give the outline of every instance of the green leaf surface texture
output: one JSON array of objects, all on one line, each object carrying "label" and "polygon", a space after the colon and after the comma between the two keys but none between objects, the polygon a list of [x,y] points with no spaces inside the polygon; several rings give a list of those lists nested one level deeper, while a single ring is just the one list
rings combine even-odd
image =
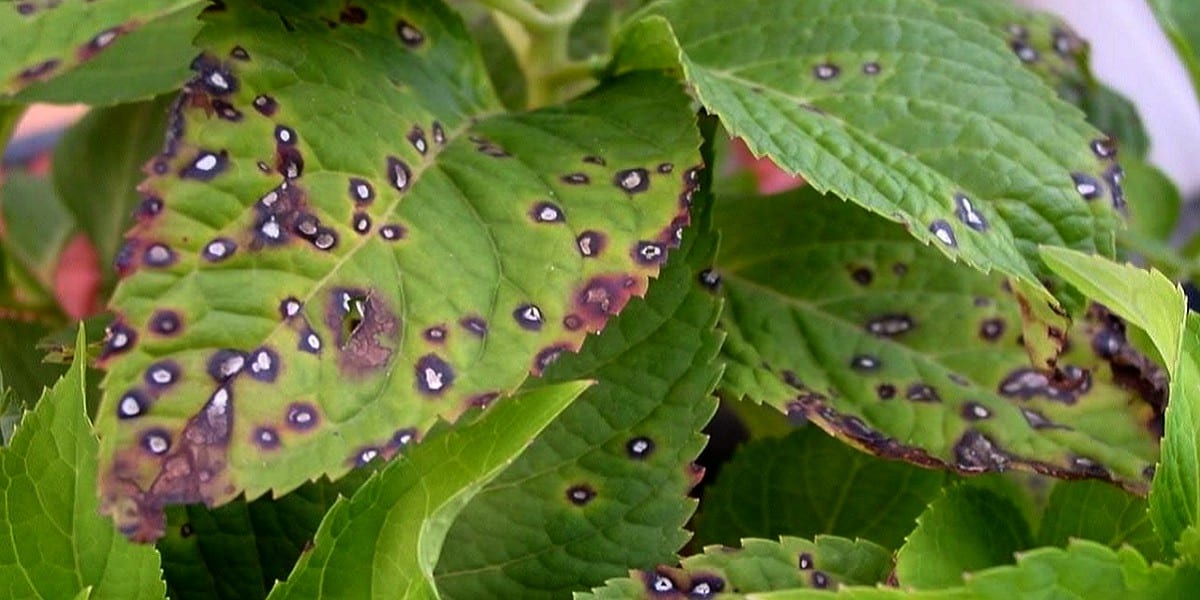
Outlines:
[{"label": "green leaf surface texture", "polygon": [[196,17],[204,3],[197,0],[167,0],[159,2],[145,2],[141,0],[116,0],[101,2],[69,0],[43,3],[27,1],[5,2],[0,12],[0,100],[10,97],[17,102],[83,102],[91,104],[110,104],[146,99],[178,87],[188,78],[187,63],[197,54],[190,41],[200,27]]},{"label": "green leaf surface texture", "polygon": [[123,241],[123,233],[131,224],[131,217],[141,202],[146,201],[145,210],[153,210],[155,198],[144,199],[134,190],[144,176],[141,170],[143,163],[160,149],[165,132],[168,108],[172,98],[164,97],[159,99],[93,110],[64,134],[63,139],[56,145],[51,171],[55,188],[61,201],[96,247],[108,279],[113,279],[112,264]]},{"label": "green leaf surface texture", "polygon": [[1036,545],[1066,547],[1070,539],[1085,539],[1095,541],[1115,549],[1128,544],[1150,560],[1162,558],[1162,547],[1153,529],[1148,513],[1146,500],[1100,482],[1092,481],[1062,482],[1054,486],[1042,517]]},{"label": "green leaf surface texture", "polygon": [[735,545],[744,537],[769,538],[787,534],[810,538],[823,534],[868,539],[892,550],[899,547],[928,503],[937,496],[947,478],[943,472],[924,469],[902,462],[881,460],[846,445],[813,425],[783,437],[753,440],[739,449],[730,462],[723,465],[717,479],[706,489],[701,511],[696,520],[696,543],[704,545],[714,544]]},{"label": "green leaf surface texture", "polygon": [[726,394],[769,404],[784,412],[809,419],[840,438],[877,455],[970,474],[1018,469],[1067,478],[1109,479],[1135,492],[1146,493],[1155,460],[1166,384],[1162,371],[1127,342],[1122,323],[1096,306],[1063,335],[1070,347],[1050,374],[1032,368],[1020,342],[1020,304],[1002,281],[954,264],[909,237],[903,229],[838,200],[804,189],[774,197],[732,198],[717,206],[724,239],[717,267],[727,304],[721,321],[728,337],[722,352],[730,361],[721,387]]},{"label": "green leaf surface texture", "polygon": [[819,190],[829,190],[886,218],[903,223],[914,237],[984,271],[995,269],[1024,281],[1040,303],[1047,299],[1036,276],[1043,273],[1035,246],[1049,244],[1112,254],[1117,209],[1125,203],[1113,144],[1084,122],[1083,113],[1061,101],[1036,75],[1027,71],[1002,38],[979,22],[922,0],[758,0],[718,3],[701,0],[673,0],[653,5],[626,29],[616,55],[618,68],[679,63],[700,101],[757,155],[768,156],[788,172],[799,174]]},{"label": "green leaf surface texture", "polygon": [[305,549],[310,545],[324,515],[339,497],[351,495],[372,473],[373,469],[358,469],[332,483],[325,480],[307,483],[279,498],[262,498],[249,503],[239,499],[212,510],[200,505],[172,506],[167,509],[167,533],[155,544],[161,554],[169,598],[176,600],[203,600],[208,599],[251,600],[265,597],[276,581],[285,579]]},{"label": "green leaf surface texture", "polygon": [[43,397],[32,412],[26,413],[9,446],[0,449],[0,596],[7,598],[73,598],[89,589],[94,598],[162,599],[166,589],[160,578],[159,557],[152,548],[135,545],[114,531],[109,521],[98,514],[95,494],[97,443],[86,416],[84,338],[82,334],[78,337],[76,359],[66,374]]},{"label": "green leaf surface texture", "polygon": [[76,225],[70,213],[61,202],[48,179],[23,172],[10,172],[5,175],[0,187],[0,222],[5,223],[5,233],[0,239],[0,258],[4,259],[8,289],[0,297],[0,306],[15,310],[18,317],[25,308],[41,315],[54,315],[59,311],[53,295],[55,271],[63,248],[76,229]]},{"label": "green leaf surface texture", "polygon": [[1200,96],[1200,6],[1189,0],[1150,0],[1149,4],[1154,10],[1160,24],[1177,51],[1179,57],[1190,73],[1194,88]]},{"label": "green leaf surface texture", "polygon": [[819,535],[813,541],[785,536],[779,542],[762,539],[745,539],[740,548],[710,545],[700,554],[684,558],[678,568],[661,566],[652,571],[633,573],[631,577],[609,581],[605,587],[574,595],[577,600],[599,600],[677,598],[737,598],[750,593],[801,588],[829,591],[847,585],[870,585],[884,582],[891,568],[891,557],[887,551],[871,542]]},{"label": "green leaf surface texture", "polygon": [[1194,596],[1196,586],[1200,584],[1200,571],[1190,567],[1170,567],[1160,564],[1151,565],[1133,549],[1127,547],[1116,551],[1094,542],[1077,539],[1066,548],[1041,548],[1019,555],[1015,566],[998,567],[972,573],[963,586],[937,590],[913,590],[894,588],[843,587],[834,594],[822,593],[802,589],[773,593],[746,595],[751,600],[826,600],[833,598],[852,600],[1008,600],[1016,598],[1050,598],[1100,600],[1185,600]]},{"label": "green leaf surface texture", "polygon": [[419,438],[432,422],[496,400],[570,350],[645,290],[686,225],[700,161],[694,115],[679,84],[653,73],[623,76],[566,105],[523,114],[502,114],[463,23],[441,3],[404,0],[347,13],[333,0],[254,6],[233,5],[207,14],[197,75],[175,104],[163,152],[150,163],[141,194],[161,200],[142,213],[117,259],[121,280],[110,306],[116,315],[102,363],[108,372],[97,424],[102,439],[101,486],[105,508],[127,534],[143,541],[161,536],[164,503],[223,503],[243,491],[252,499],[271,489],[281,494],[324,474],[334,478],[380,454],[388,458]]},{"label": "green leaf surface texture", "polygon": [[952,587],[963,584],[963,574],[1013,562],[1016,552],[1032,548],[1033,536],[1018,507],[1006,498],[988,489],[967,485],[957,485],[946,490],[917,520],[917,525],[896,555],[896,575],[900,585],[922,589],[934,589]]},{"label": "green leaf surface texture", "polygon": [[[713,263],[717,239],[703,216],[684,235],[684,246],[675,252],[644,300],[634,299],[599,336],[589,338],[578,355],[566,355],[548,369],[544,377],[526,385],[585,378],[598,381],[536,440],[530,449],[468,505],[450,531],[437,573],[439,589],[444,598],[561,598],[637,569],[672,561],[689,536],[682,528],[696,507],[687,494],[703,473],[693,463],[705,443],[700,432],[717,407],[711,393],[721,373],[715,358],[723,335],[713,329],[720,311],[720,301],[699,275]],[[710,215],[710,195],[700,192],[693,210]]]},{"label": "green leaf surface texture", "polygon": [[1200,410],[1197,406],[1197,391],[1200,387],[1200,318],[1188,311],[1183,293],[1176,285],[1160,273],[1118,264],[1096,257],[1060,249],[1044,248],[1042,252],[1048,264],[1061,276],[1088,296],[1107,305],[1146,333],[1159,352],[1170,374],[1170,401],[1166,411],[1161,461],[1157,468],[1149,498],[1151,520],[1165,548],[1171,552],[1185,530],[1200,523]]},{"label": "green leaf surface texture", "polygon": [[591,382],[570,382],[528,391],[488,409],[481,419],[464,427],[443,433],[414,448],[409,457],[392,462],[346,500],[337,502],[324,519],[310,551],[304,554],[289,577],[274,588],[268,598],[437,598],[432,574],[446,534],[458,513],[479,490],[510,464],[551,421],[589,386]]}]

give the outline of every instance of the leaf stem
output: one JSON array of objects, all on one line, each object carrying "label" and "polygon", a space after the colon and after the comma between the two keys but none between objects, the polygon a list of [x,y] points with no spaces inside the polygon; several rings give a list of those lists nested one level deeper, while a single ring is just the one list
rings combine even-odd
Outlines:
[{"label": "leaf stem", "polygon": [[570,30],[585,8],[589,0],[543,0],[541,9],[528,0],[477,0],[491,8],[498,27],[512,48],[526,81],[526,103],[529,108],[535,108],[559,101],[574,84],[593,79],[597,69],[596,60],[572,61],[569,56],[568,47]]}]

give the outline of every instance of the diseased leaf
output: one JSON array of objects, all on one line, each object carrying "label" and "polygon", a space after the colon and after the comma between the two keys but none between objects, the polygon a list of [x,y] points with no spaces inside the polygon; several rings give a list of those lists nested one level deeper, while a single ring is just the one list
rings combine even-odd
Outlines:
[{"label": "diseased leaf", "polygon": [[767,155],[788,172],[801,175],[819,190],[829,190],[891,220],[904,223],[914,237],[984,271],[995,269],[1022,280],[1034,294],[1035,312],[1049,297],[1041,288],[1036,244],[1051,244],[1112,254],[1116,211],[1124,202],[1112,143],[1086,124],[1080,112],[1058,100],[1036,76],[1023,69],[1003,40],[981,24],[920,0],[757,0],[715,3],[704,0],[672,0],[655,4],[626,30],[615,62],[618,68],[679,65],[702,104],[757,155]]},{"label": "diseased leaf", "polygon": [[877,455],[970,474],[1018,469],[1067,478],[1106,478],[1134,491],[1145,493],[1155,459],[1166,384],[1158,368],[1126,342],[1122,324],[1097,306],[1063,335],[1070,345],[1050,374],[1033,369],[1020,343],[1020,305],[1001,281],[944,260],[938,253],[914,241],[899,227],[808,189],[768,198],[733,198],[717,208],[724,239],[718,266],[727,303],[722,322],[729,336],[723,351],[730,361],[722,388],[733,397],[745,396],[791,414],[802,415],[840,438]]},{"label": "diseased leaf", "polygon": [[148,3],[140,0],[110,0],[103,2],[7,2],[0,10],[5,14],[0,20],[0,100],[9,97],[19,102],[83,102],[93,104],[109,104],[146,99],[176,88],[188,78],[187,64],[197,53],[189,42],[199,28],[196,15],[205,3],[198,0],[172,0]]},{"label": "diseased leaf", "polygon": [[591,384],[586,382],[573,382],[539,388],[489,408],[480,420],[467,426],[438,435],[414,448],[408,458],[394,461],[365,483],[350,499],[337,502],[324,519],[310,551],[304,554],[290,576],[274,588],[269,598],[314,598],[337,597],[380,598],[414,598],[437,597],[433,574],[447,532],[455,517],[477,492],[510,464],[555,417]]},{"label": "diseased leaf", "polygon": [[0,449],[0,594],[10,598],[71,598],[91,589],[95,598],[162,599],[166,590],[160,578],[158,557],[153,549],[134,545],[116,533],[107,520],[98,515],[96,494],[96,443],[85,413],[83,339],[81,332],[76,345],[78,357],[69,370],[23,420],[9,446]]},{"label": "diseased leaf", "polygon": [[1157,349],[1170,374],[1170,401],[1166,411],[1161,460],[1154,478],[1149,497],[1150,517],[1165,548],[1171,553],[1185,530],[1200,523],[1200,411],[1195,390],[1200,389],[1200,317],[1187,311],[1185,298],[1177,286],[1157,272],[1145,271],[1129,265],[1120,265],[1101,258],[1061,249],[1043,248],[1042,253],[1048,265],[1071,284],[1090,297],[1105,304],[1145,332]]},{"label": "diseased leaf", "polygon": [[693,463],[705,443],[701,431],[717,407],[711,395],[721,369],[714,361],[722,335],[714,330],[721,302],[700,280],[699,274],[713,263],[717,239],[709,226],[711,197],[705,193],[697,195],[698,224],[685,231],[683,247],[676,251],[643,301],[634,299],[599,336],[589,338],[578,355],[565,355],[530,385],[588,377],[598,381],[536,440],[529,450],[467,506],[449,533],[437,573],[439,590],[444,598],[559,598],[624,574],[629,570],[672,561],[689,536],[682,528],[696,506],[686,495],[702,474]]},{"label": "diseased leaf", "polygon": [[1095,541],[1116,549],[1127,543],[1149,559],[1159,559],[1162,555],[1161,544],[1155,535],[1147,511],[1146,500],[1098,482],[1088,481],[1071,482],[1063,481],[1057,483],[1050,495],[1037,536],[1039,546],[1047,545],[1065,547],[1070,539],[1086,539]]},{"label": "diseased leaf", "polygon": [[650,599],[667,597],[690,598],[739,598],[746,594],[800,588],[819,590],[837,589],[841,586],[883,583],[891,567],[890,555],[886,550],[868,541],[847,539],[830,536],[818,536],[812,541],[785,536],[778,542],[761,539],[745,539],[740,549],[717,546],[706,547],[704,553],[682,559],[680,568],[661,566],[651,572],[634,572],[630,578],[610,580],[605,587],[596,589],[589,594],[575,594],[576,600]]},{"label": "diseased leaf", "polygon": [[[322,473],[334,478],[379,454],[389,457],[415,440],[439,417],[451,419],[472,406],[488,404],[580,343],[645,289],[688,221],[687,209],[697,176],[699,139],[687,99],[677,84],[651,73],[620,78],[565,106],[514,115],[500,114],[476,50],[456,16],[438,2],[402,0],[342,16],[343,2],[274,3],[271,10],[238,5],[207,15],[197,76],[177,103],[166,144],[141,192],[162,199],[161,210],[137,224],[117,261],[124,278],[110,305],[119,318],[110,329],[105,396],[97,422],[102,442],[101,486],[105,509],[130,536],[148,541],[162,534],[161,507],[168,502],[223,503],[242,491],[252,499],[271,489],[281,494]],[[349,21],[331,29],[325,19]]]},{"label": "diseased leaf", "polygon": [[1028,525],[1017,508],[1012,502],[989,490],[967,485],[959,485],[947,489],[917,520],[918,525],[896,554],[896,575],[901,585],[923,589],[937,589],[953,587],[963,584],[963,574],[1013,562],[1016,552],[1033,547],[1033,539]]},{"label": "diseased leaf", "polygon": [[1065,549],[1041,548],[1019,555],[1016,566],[1004,566],[973,573],[964,586],[947,589],[915,591],[895,588],[843,587],[833,594],[802,590],[746,596],[754,600],[828,600],[832,598],[851,600],[1010,600],[1014,598],[1085,598],[1089,600],[1118,600],[1141,599],[1150,600],[1191,598],[1200,582],[1200,571],[1188,566],[1174,568],[1159,564],[1151,565],[1133,549],[1128,547],[1115,551],[1095,542],[1076,540]]},{"label": "diseased leaf", "polygon": [[[141,167],[161,146],[166,125],[167,111],[171,98],[165,98],[92,111],[68,131],[56,147],[51,170],[58,195],[79,226],[91,239],[101,258],[101,263],[109,278],[113,277],[112,264],[134,211],[141,199],[134,188],[142,178]],[[155,199],[149,197],[139,213],[146,219],[153,211]]]},{"label": "diseased leaf", "polygon": [[332,484],[325,480],[307,483],[281,498],[262,498],[248,503],[240,499],[213,510],[199,505],[169,508],[167,533],[156,545],[162,556],[169,597],[175,600],[208,599],[250,600],[265,597],[276,581],[285,579],[315,534],[323,517],[338,498],[351,495],[374,470],[369,468],[353,471]]},{"label": "diseased leaf", "polygon": [[707,488],[696,526],[696,544],[736,545],[740,539],[750,537],[770,538],[787,533],[808,537],[824,534],[868,539],[890,549],[898,548],[914,526],[915,519],[940,490],[947,478],[944,473],[893,461],[885,461],[857,451],[811,425],[780,439],[757,439],[740,448],[731,461],[723,465],[717,480]]}]

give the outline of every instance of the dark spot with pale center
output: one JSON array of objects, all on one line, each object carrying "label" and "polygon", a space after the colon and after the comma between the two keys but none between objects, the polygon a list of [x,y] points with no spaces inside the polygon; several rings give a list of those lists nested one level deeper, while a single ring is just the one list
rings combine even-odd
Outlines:
[{"label": "dark spot with pale center", "polygon": [[225,171],[228,165],[228,154],[224,149],[216,152],[201,149],[190,164],[179,171],[179,177],[187,179],[194,179],[200,181],[209,181]]},{"label": "dark spot with pale center", "polygon": [[248,360],[249,362],[249,371],[252,378],[256,380],[268,383],[274,382],[278,375],[279,370],[280,358],[276,352],[269,348],[263,347],[250,353]]},{"label": "dark spot with pale center", "polygon": [[339,365],[343,373],[361,375],[386,367],[393,355],[400,333],[399,317],[386,304],[375,290],[351,288],[335,288],[330,291],[328,304],[325,313],[325,324],[329,330],[335,332],[335,340],[339,354]]},{"label": "dark spot with pale center", "polygon": [[164,429],[157,428],[148,430],[141,435],[141,447],[152,455],[159,456],[165,455],[170,449],[172,444],[172,440],[170,434]]},{"label": "dark spot with pale center", "polygon": [[356,467],[364,467],[380,456],[381,453],[379,448],[373,446],[360,449],[351,456],[351,463]]},{"label": "dark spot with pale center", "polygon": [[153,332],[162,336],[173,336],[179,333],[182,329],[182,321],[181,317],[177,312],[169,310],[158,310],[151,317],[148,328]]},{"label": "dark spot with pale center", "polygon": [[143,377],[146,384],[156,391],[160,391],[176,383],[180,377],[181,373],[180,367],[175,362],[163,360],[155,363],[146,369]]},{"label": "dark spot with pale center", "polygon": [[515,321],[524,329],[532,331],[539,331],[544,323],[544,319],[540,308],[532,304],[522,304],[515,309],[512,314]]},{"label": "dark spot with pale center", "polygon": [[1117,154],[1117,146],[1114,139],[1107,137],[1094,139],[1090,143],[1090,147],[1095,155],[1099,158],[1104,159],[1109,159],[1114,158]]},{"label": "dark spot with pale center", "polygon": [[307,327],[301,330],[297,345],[297,349],[303,352],[316,355],[320,354],[323,344],[321,338],[315,331]]},{"label": "dark spot with pale center", "polygon": [[427,395],[441,395],[454,383],[455,374],[451,366],[438,356],[432,353],[419,358],[415,366],[416,386],[418,391]]},{"label": "dark spot with pale center", "polygon": [[868,62],[863,64],[862,71],[863,73],[871,76],[879,74],[881,71],[881,65],[877,62]]},{"label": "dark spot with pale center", "polygon": [[279,308],[280,316],[285,320],[287,320],[299,313],[302,307],[302,303],[295,297],[289,297],[281,301]]},{"label": "dark spot with pale center", "polygon": [[576,245],[579,252],[583,257],[588,258],[600,255],[604,250],[607,244],[607,239],[605,235],[599,232],[593,231],[584,231],[576,238]]},{"label": "dark spot with pale center", "polygon": [[358,234],[363,235],[369,234],[371,229],[372,223],[370,216],[366,213],[355,213],[352,218],[352,227]]},{"label": "dark spot with pale center", "polygon": [[309,404],[305,403],[292,403],[287,408],[285,414],[285,420],[288,426],[293,429],[299,431],[307,431],[317,426],[319,422],[319,417],[316,408]]},{"label": "dark spot with pale center", "polygon": [[857,283],[864,286],[870,285],[873,280],[873,272],[871,269],[864,267],[860,267],[852,270],[851,275],[852,279]]},{"label": "dark spot with pale center", "polygon": [[237,248],[237,244],[231,239],[222,237],[214,239],[207,244],[202,252],[202,257],[209,262],[220,262],[228,258],[233,255]]},{"label": "dark spot with pale center", "polygon": [[274,115],[278,107],[276,100],[272,97],[267,95],[259,95],[254,98],[252,104],[259,113],[265,116],[270,117]]},{"label": "dark spot with pale center", "polygon": [[991,318],[981,322],[979,330],[979,334],[985,341],[994,342],[1000,339],[1003,335],[1006,328],[1005,321],[1001,318]]},{"label": "dark spot with pale center", "polygon": [[388,156],[386,160],[386,174],[389,184],[400,192],[404,192],[408,189],[412,175],[410,168],[405,162],[394,156]]},{"label": "dark spot with pale center", "polygon": [[214,99],[211,103],[212,108],[219,118],[230,122],[237,123],[242,121],[244,117],[243,113],[227,101],[218,99]]},{"label": "dark spot with pale center", "polygon": [[674,165],[669,162],[665,162],[658,165],[657,170],[660,174],[668,174],[674,171]]},{"label": "dark spot with pale center", "polygon": [[396,224],[388,224],[379,228],[379,234],[381,238],[387,241],[392,242],[406,238],[407,231],[402,225]]},{"label": "dark spot with pale center", "polygon": [[211,378],[219,384],[223,384],[237,375],[245,368],[247,360],[246,353],[233,349],[219,349],[211,355],[207,363],[206,371]]},{"label": "dark spot with pale center", "polygon": [[1023,39],[1015,39],[1010,42],[1010,48],[1023,63],[1030,64],[1038,61],[1040,57],[1039,52],[1031,46]]},{"label": "dark spot with pale center", "polygon": [[929,227],[929,231],[942,243],[948,247],[952,248],[957,247],[957,242],[955,233],[949,223],[944,220],[939,219],[932,222]]},{"label": "dark spot with pale center", "polygon": [[579,315],[573,314],[569,314],[564,317],[562,322],[565,329],[569,331],[577,331],[584,325],[584,321]]},{"label": "dark spot with pale center", "polygon": [[914,321],[909,316],[900,314],[885,314],[867,321],[866,330],[873,335],[879,337],[890,338],[899,336],[913,329],[915,325]]},{"label": "dark spot with pale center", "polygon": [[174,250],[162,243],[156,243],[148,246],[143,253],[142,258],[143,264],[148,267],[159,268],[169,267],[175,263],[178,257]]},{"label": "dark spot with pale center", "polygon": [[371,183],[361,178],[353,177],[348,180],[349,195],[356,205],[361,206],[366,206],[372,203],[375,197],[375,192]]},{"label": "dark spot with pale center", "polygon": [[964,419],[971,421],[975,421],[987,419],[992,416],[991,410],[981,404],[974,402],[968,402],[963,404],[961,413]]},{"label": "dark spot with pale center", "polygon": [[621,311],[638,289],[636,281],[624,275],[612,275],[610,276],[596,276],[584,283],[574,295],[574,304],[572,313],[579,316],[589,331],[598,331],[602,329],[609,318]]},{"label": "dark spot with pale center", "polygon": [[876,385],[876,393],[880,400],[890,400],[896,396],[897,391],[895,386],[887,383]]},{"label": "dark spot with pale center", "polygon": [[395,28],[397,34],[402,42],[409,48],[417,48],[425,41],[425,37],[422,31],[410,23],[402,19],[397,21]]},{"label": "dark spot with pale center", "polygon": [[538,202],[533,206],[529,212],[529,216],[536,222],[541,223],[560,223],[565,221],[565,216],[561,208],[550,202]]},{"label": "dark spot with pale center", "polygon": [[812,588],[819,589],[827,589],[830,583],[828,575],[820,571],[813,571],[810,577],[810,581]]},{"label": "dark spot with pale center", "polygon": [[531,374],[539,378],[550,365],[560,358],[563,353],[570,350],[569,346],[562,344],[555,344],[542,350],[535,356],[531,370]]},{"label": "dark spot with pale center", "polygon": [[464,318],[459,321],[460,326],[461,326],[470,333],[480,337],[486,335],[488,328],[487,323],[482,317],[476,316],[470,316]]},{"label": "dark spot with pale center", "polygon": [[50,59],[33,65],[21,71],[19,77],[24,80],[29,81],[41,78],[49,74],[59,66],[60,62],[58,59]]},{"label": "dark spot with pale center", "polygon": [[878,370],[882,363],[878,358],[870,355],[862,354],[853,356],[850,362],[851,368],[857,371],[864,371],[862,372]]},{"label": "dark spot with pale center", "polygon": [[957,193],[954,197],[957,218],[971,229],[980,232],[985,231],[988,226],[986,218],[979,212],[974,204],[965,194]]},{"label": "dark spot with pale center", "polygon": [[1035,429],[1066,428],[1053,422],[1042,413],[1036,410],[1025,408],[1020,408],[1021,412],[1029,425]]},{"label": "dark spot with pale center", "polygon": [[719,289],[721,281],[720,275],[714,270],[710,268],[702,270],[698,275],[698,279],[701,285],[710,290],[715,291]]},{"label": "dark spot with pale center", "polygon": [[251,59],[250,55],[243,47],[239,46],[234,46],[230,52],[230,57],[243,61],[250,61]]},{"label": "dark spot with pale center", "polygon": [[1070,459],[1071,466],[1090,477],[1102,479],[1110,479],[1110,472],[1101,464],[1095,460],[1087,457],[1079,456],[1075,456]]},{"label": "dark spot with pale center", "polygon": [[277,144],[276,146],[275,169],[288,180],[294,180],[299,178],[303,175],[304,167],[304,161],[303,157],[297,148],[291,145]]},{"label": "dark spot with pale center", "polygon": [[201,73],[199,77],[202,85],[207,92],[214,96],[224,96],[235,92],[238,88],[238,81],[229,70],[219,65],[214,64],[205,68]]},{"label": "dark spot with pale center", "polygon": [[909,386],[906,391],[906,397],[909,401],[928,403],[938,403],[942,401],[936,389],[927,384],[921,383],[914,383]]},{"label": "dark spot with pale center", "polygon": [[694,575],[691,579],[691,583],[688,593],[688,599],[705,600],[713,597],[723,591],[725,586],[725,581],[717,576],[705,574],[706,575]]},{"label": "dark spot with pale center", "polygon": [[1009,457],[996,446],[994,442],[982,433],[974,429],[968,429],[955,445],[953,451],[957,468],[967,473],[979,473],[1005,470],[1009,462]]},{"label": "dark spot with pale center", "polygon": [[253,431],[252,438],[253,443],[263,450],[273,450],[278,448],[280,444],[280,440],[278,432],[273,428],[264,426],[260,426]]},{"label": "dark spot with pale center", "polygon": [[104,348],[100,357],[102,359],[128,351],[136,344],[137,338],[137,332],[118,320],[111,323],[106,329],[106,333],[104,343]]},{"label": "dark spot with pale center", "polygon": [[428,150],[428,143],[423,129],[418,125],[414,125],[407,134],[406,138],[418,153],[425,155]]},{"label": "dark spot with pale center", "polygon": [[649,189],[650,181],[650,177],[648,171],[642,168],[634,168],[625,170],[619,171],[614,175],[613,182],[614,184],[629,194],[635,194],[644,192]]},{"label": "dark spot with pale center", "polygon": [[663,244],[656,242],[647,241],[643,240],[636,243],[631,253],[634,260],[639,263],[646,266],[656,266],[665,262],[667,253]]},{"label": "dark spot with pale center", "polygon": [[151,195],[147,195],[142,198],[136,211],[138,220],[147,220],[161,213],[163,206],[163,200],[157,196]]},{"label": "dark spot with pale center", "polygon": [[1097,198],[1101,195],[1101,191],[1100,182],[1095,178],[1083,173],[1072,173],[1071,175],[1076,191],[1086,200],[1093,200]]},{"label": "dark spot with pale center", "polygon": [[813,67],[813,74],[818,80],[825,81],[829,81],[837,77],[840,73],[840,67],[831,63],[823,63]]},{"label": "dark spot with pale center", "polygon": [[595,498],[596,494],[595,490],[586,484],[579,484],[568,489],[566,495],[568,500],[573,504],[577,506],[583,506],[589,503]]},{"label": "dark spot with pale center", "polygon": [[812,555],[806,552],[799,555],[798,564],[798,568],[801,570],[811,570],[814,566],[814,561]]},{"label": "dark spot with pale center", "polygon": [[448,332],[445,326],[440,325],[427,328],[423,333],[423,336],[426,341],[433,343],[443,343],[446,339]]},{"label": "dark spot with pale center", "polygon": [[1124,178],[1124,173],[1123,168],[1119,165],[1113,165],[1104,174],[1104,179],[1109,185],[1113,206],[1118,210],[1124,210],[1126,207],[1126,202],[1122,186],[1122,182]]},{"label": "dark spot with pale center", "polygon": [[645,460],[654,451],[655,447],[653,440],[647,437],[636,437],[627,441],[625,446],[629,457],[638,460]]},{"label": "dark spot with pale center", "polygon": [[590,179],[585,173],[573,173],[561,176],[561,181],[568,184],[575,185],[582,185],[590,183]]},{"label": "dark spot with pale center", "polygon": [[142,416],[148,411],[150,404],[150,398],[140,390],[133,389],[122,395],[117,407],[117,414],[118,418],[123,420],[136,418]]}]

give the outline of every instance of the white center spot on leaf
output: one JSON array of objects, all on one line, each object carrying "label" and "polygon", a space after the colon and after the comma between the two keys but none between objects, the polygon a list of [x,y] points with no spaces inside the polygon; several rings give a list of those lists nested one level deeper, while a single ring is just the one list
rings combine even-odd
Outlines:
[{"label": "white center spot on leaf", "polygon": [[306,338],[306,342],[311,349],[315,350],[319,350],[321,346],[321,341],[319,337],[314,333],[309,333]]},{"label": "white center spot on leaf", "polygon": [[676,588],[674,584],[669,578],[661,575],[657,575],[652,584],[655,591],[660,593],[664,593],[672,591]]},{"label": "white center spot on leaf", "polygon": [[159,435],[149,435],[146,439],[147,448],[154,454],[163,454],[169,449],[169,442],[163,437]]},{"label": "white center spot on leaf", "polygon": [[432,391],[437,391],[443,388],[444,386],[443,374],[430,367],[428,367],[423,370],[424,381],[427,388]]},{"label": "white center spot on leaf", "polygon": [[272,361],[270,355],[264,351],[260,351],[256,356],[251,366],[251,370],[255,373],[259,373],[269,371],[272,367]]},{"label": "white center spot on leaf", "polygon": [[211,396],[208,409],[209,416],[222,416],[227,412],[229,397],[229,392],[225,387],[221,387]]},{"label": "white center spot on leaf", "polygon": [[159,245],[150,246],[147,256],[152,263],[162,263],[167,262],[170,258],[170,251],[165,246]]},{"label": "white center spot on leaf", "polygon": [[125,347],[129,342],[129,338],[127,334],[123,333],[116,333],[113,337],[111,343],[112,347],[119,349]]},{"label": "white center spot on leaf", "polygon": [[166,369],[160,368],[161,369],[156,369],[151,372],[151,378],[155,383],[164,385],[169,383],[174,379],[170,371]]},{"label": "white center spot on leaf", "polygon": [[218,159],[216,155],[210,153],[206,153],[196,159],[193,166],[198,170],[207,172],[215,169],[218,165]]},{"label": "white center spot on leaf", "polygon": [[125,395],[122,399],[119,405],[120,414],[127,417],[132,417],[140,415],[142,411],[142,408],[140,403],[136,397],[132,395]]},{"label": "white center spot on leaf", "polygon": [[225,90],[229,89],[229,83],[221,73],[215,71],[210,73],[207,79],[210,84],[219,89]]},{"label": "white center spot on leaf", "polygon": [[270,239],[278,239],[281,234],[281,229],[277,221],[272,217],[261,226],[261,232]]}]

